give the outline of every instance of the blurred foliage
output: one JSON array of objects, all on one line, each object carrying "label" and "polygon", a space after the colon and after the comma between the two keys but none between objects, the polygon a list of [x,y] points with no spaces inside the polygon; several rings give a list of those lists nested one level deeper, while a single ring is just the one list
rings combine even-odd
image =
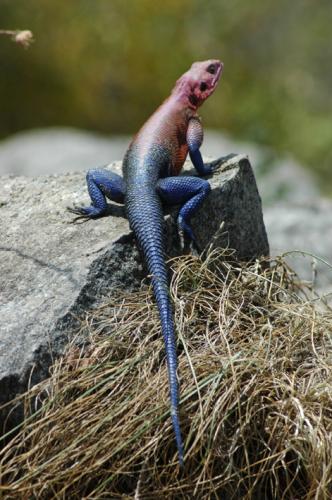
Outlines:
[{"label": "blurred foliage", "polygon": [[8,41],[2,39],[0,45],[1,76],[0,80],[1,110],[0,135],[4,136],[25,128],[53,125],[67,125],[111,133],[133,133],[169,92],[178,76],[186,70],[194,60],[216,57],[224,60],[225,70],[221,85],[202,110],[203,121],[208,127],[221,128],[238,137],[270,145],[280,151],[288,150],[318,173],[327,191],[332,191],[332,128],[331,120],[332,104],[332,45],[331,36],[332,0],[278,0],[232,0],[161,0],[77,0],[73,3],[66,0],[0,0],[0,27],[6,29],[32,29],[37,42],[27,51],[20,50]]}]

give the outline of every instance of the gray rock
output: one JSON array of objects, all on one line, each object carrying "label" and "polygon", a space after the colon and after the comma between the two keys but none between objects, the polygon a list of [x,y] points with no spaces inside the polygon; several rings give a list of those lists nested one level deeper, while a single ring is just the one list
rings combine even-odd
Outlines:
[{"label": "gray rock", "polygon": [[217,157],[227,151],[236,151],[241,154],[247,154],[250,158],[257,181],[258,187],[261,194],[264,207],[282,201],[284,202],[301,203],[316,199],[320,194],[316,179],[312,174],[289,155],[286,154],[280,155],[271,149],[254,143],[236,140],[225,133],[221,133],[217,131],[208,130],[205,134],[203,144],[201,149],[203,153]]},{"label": "gray rock", "polygon": [[230,157],[229,166],[225,163],[222,175],[214,177],[210,180],[213,191],[204,204],[204,209],[197,212],[193,218],[193,225],[195,229],[195,234],[200,247],[207,247],[210,243],[214,234],[215,245],[225,248],[233,248],[236,252],[235,256],[240,260],[252,260],[261,255],[269,255],[269,247],[262,215],[261,202],[253,172],[247,156],[238,154],[235,158],[237,163],[235,176],[234,159]]},{"label": "gray rock", "polygon": [[[110,208],[111,216],[76,224],[72,223],[73,216],[65,208],[74,204],[89,204],[84,175],[80,173],[33,178],[17,177],[2,177],[2,187],[0,195],[0,220],[2,237],[0,248],[1,331],[0,336],[0,403],[4,403],[27,388],[28,383],[34,384],[47,376],[49,367],[53,359],[62,353],[75,328],[77,318],[82,317],[87,309],[92,308],[104,298],[120,289],[130,290],[139,287],[144,274],[139,255],[127,222],[123,217],[123,208],[115,205]],[[224,170],[211,178],[212,192],[193,220],[193,229],[201,246],[205,247],[223,222],[222,234],[217,238],[216,243],[235,248],[240,259],[249,259],[268,254],[268,244],[262,216],[261,204],[254,177],[248,160],[242,155],[229,160]],[[169,223],[170,242],[175,241],[177,237],[173,211]],[[110,165],[113,171],[120,171],[121,163]],[[170,247],[169,253],[174,254],[176,248]]]}]

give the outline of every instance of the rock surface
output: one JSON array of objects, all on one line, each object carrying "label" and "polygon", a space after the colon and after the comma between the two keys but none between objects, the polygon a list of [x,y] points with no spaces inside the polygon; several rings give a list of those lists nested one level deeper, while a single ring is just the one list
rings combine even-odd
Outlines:
[{"label": "rock surface", "polygon": [[[0,403],[6,402],[25,389],[29,383],[34,384],[47,376],[52,359],[61,354],[73,331],[75,319],[108,295],[120,288],[128,290],[138,287],[144,274],[139,255],[122,208],[113,204],[110,210],[111,216],[72,225],[72,216],[65,208],[74,204],[89,204],[84,174],[76,173],[34,178],[3,176],[0,197],[0,220],[2,237],[0,248],[1,331],[0,336]],[[229,161],[224,170],[211,177],[212,192],[193,220],[193,228],[201,247],[207,246],[223,221],[222,232],[217,240],[219,244],[228,245],[237,250],[238,257],[245,259],[268,254],[269,250],[262,214],[260,199],[251,167],[245,156],[239,155]],[[169,223],[169,242],[177,241],[177,233],[171,216]],[[109,165],[113,171],[120,171],[121,163]],[[173,246],[168,251],[173,254],[175,250]]]}]

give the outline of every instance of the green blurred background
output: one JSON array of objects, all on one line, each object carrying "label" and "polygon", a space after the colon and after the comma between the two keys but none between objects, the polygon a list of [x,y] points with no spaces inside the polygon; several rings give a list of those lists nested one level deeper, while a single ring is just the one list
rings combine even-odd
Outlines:
[{"label": "green blurred background", "polygon": [[0,81],[1,108],[0,138],[27,128],[63,125],[99,131],[111,135],[135,132],[154,109],[167,96],[175,81],[196,59],[219,58],[223,60],[225,67],[221,84],[214,95],[201,110],[205,126],[225,131],[236,137],[272,146],[276,152],[290,152],[316,174],[326,194],[332,194],[332,63],[332,0],[203,0],[53,0],[0,0],[0,27],[4,29],[32,29],[36,40],[29,50],[24,50],[2,36],[0,43],[1,76]]}]

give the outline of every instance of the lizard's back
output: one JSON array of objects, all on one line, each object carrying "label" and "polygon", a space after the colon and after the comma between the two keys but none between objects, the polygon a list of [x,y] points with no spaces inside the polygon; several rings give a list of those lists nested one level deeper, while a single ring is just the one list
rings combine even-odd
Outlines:
[{"label": "lizard's back", "polygon": [[158,178],[173,175],[178,175],[186,158],[188,151],[186,136],[187,128],[191,113],[172,97],[164,102],[146,122],[136,135],[130,145],[126,154],[123,164],[123,172],[127,188],[130,191],[135,190],[135,185],[140,180],[146,179],[146,181],[152,185],[156,184]]}]

